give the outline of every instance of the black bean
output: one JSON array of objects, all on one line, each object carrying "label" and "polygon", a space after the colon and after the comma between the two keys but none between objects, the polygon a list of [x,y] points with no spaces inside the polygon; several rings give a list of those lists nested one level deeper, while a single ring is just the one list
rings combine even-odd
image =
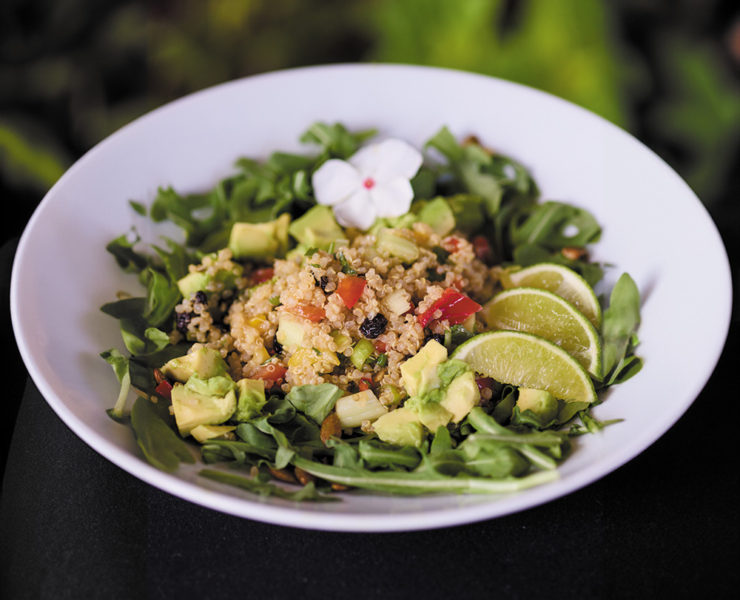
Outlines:
[{"label": "black bean", "polygon": [[276,337],[273,341],[273,347],[276,353],[279,354],[283,351],[283,346],[278,341]]},{"label": "black bean", "polygon": [[373,339],[376,338],[384,332],[388,322],[386,317],[380,313],[371,318],[366,318],[360,328],[360,332],[367,338]]},{"label": "black bean", "polygon": [[195,303],[206,304],[208,300],[208,298],[205,292],[201,290],[201,291],[196,292],[193,297],[193,300]]},{"label": "black bean", "polygon": [[326,287],[329,281],[327,276],[323,275],[325,276],[321,276],[319,283],[320,288],[325,292],[326,291]]},{"label": "black bean", "polygon": [[440,334],[433,334],[431,333],[426,336],[424,340],[424,344],[425,344],[431,340],[434,340],[440,343],[440,344],[444,344],[444,335]]},{"label": "black bean", "polygon": [[180,313],[176,313],[176,329],[182,333],[186,333],[190,322],[193,316],[193,313],[188,313],[182,312]]}]

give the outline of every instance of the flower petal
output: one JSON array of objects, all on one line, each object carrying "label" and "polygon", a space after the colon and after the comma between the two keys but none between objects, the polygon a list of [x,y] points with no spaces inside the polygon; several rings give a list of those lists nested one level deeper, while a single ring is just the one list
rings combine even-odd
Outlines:
[{"label": "flower petal", "polygon": [[377,214],[375,207],[372,202],[368,190],[360,188],[347,199],[334,207],[334,214],[337,221],[342,227],[352,227],[364,230],[369,229],[375,221]]},{"label": "flower petal", "polygon": [[315,196],[319,204],[333,206],[338,204],[350,197],[352,193],[362,186],[362,179],[356,168],[347,162],[339,159],[330,159],[323,163],[313,174],[312,181]]},{"label": "flower petal", "polygon": [[407,143],[401,140],[391,138],[378,143],[365,146],[349,158],[349,162],[362,174],[363,178],[370,177],[377,182],[391,179],[395,177],[403,177],[410,180],[419,169],[423,161],[423,157],[417,150]]},{"label": "flower petal", "polygon": [[374,186],[370,191],[370,196],[379,217],[397,217],[402,215],[409,211],[414,195],[412,187],[408,179],[401,177],[395,177],[395,178],[385,181]]}]

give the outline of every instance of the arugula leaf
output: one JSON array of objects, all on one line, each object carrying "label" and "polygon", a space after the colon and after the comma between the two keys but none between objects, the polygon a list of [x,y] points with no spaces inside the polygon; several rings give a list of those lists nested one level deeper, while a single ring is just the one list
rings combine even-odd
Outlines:
[{"label": "arugula leaf", "polygon": [[373,469],[377,468],[396,469],[413,469],[417,467],[421,459],[419,451],[412,447],[395,447],[369,440],[359,440],[358,447],[359,456],[367,467]]},{"label": "arugula leaf", "polygon": [[340,388],[333,384],[329,383],[321,383],[323,384],[312,385],[294,386],[288,393],[286,397],[291,404],[298,410],[306,415],[319,425],[323,422],[333,409],[336,402],[344,393]]},{"label": "arugula leaf", "polygon": [[199,472],[200,476],[225,484],[235,486],[264,497],[271,496],[277,497],[298,502],[303,501],[338,501],[336,497],[320,493],[312,481],[294,491],[285,489],[268,481],[264,481],[260,478],[250,478],[226,472],[209,469],[204,469]]},{"label": "arugula leaf", "polygon": [[162,417],[155,404],[141,397],[137,397],[131,411],[131,425],[134,431],[137,443],[148,462],[159,469],[169,472],[175,471],[181,462],[194,463],[195,459],[188,446],[172,429]]},{"label": "arugula leaf", "polygon": [[612,385],[617,381],[623,381],[630,376],[635,374],[641,367],[641,360],[629,358],[638,341],[635,333],[640,323],[640,297],[638,288],[634,281],[627,273],[623,273],[617,281],[611,293],[609,305],[603,314],[602,328],[603,348],[603,364],[604,386]]},{"label": "arugula leaf", "polygon": [[499,479],[460,475],[452,477],[444,475],[430,468],[419,468],[413,471],[373,471],[365,469],[329,465],[297,456],[293,460],[294,465],[315,476],[333,482],[348,486],[396,494],[413,495],[435,493],[506,493],[519,491],[556,480],[559,476],[556,470],[541,471],[522,477],[510,477]]},{"label": "arugula leaf", "polygon": [[512,223],[511,234],[511,241],[516,246],[527,244],[535,244],[548,249],[560,249],[567,246],[583,247],[598,240],[601,232],[600,226],[589,212],[581,208],[555,201],[548,201],[536,206],[522,223]]},{"label": "arugula leaf", "polygon": [[[149,261],[145,255],[134,251],[134,246],[141,240],[138,234],[133,228],[130,233],[121,235],[110,242],[106,245],[106,250],[113,255],[119,267],[125,272],[138,273],[147,267]],[[133,239],[129,238],[133,235]]]},{"label": "arugula leaf", "polygon": [[325,158],[337,158],[344,159],[348,158],[357,151],[361,143],[378,133],[374,129],[351,133],[340,123],[329,124],[322,122],[315,122],[299,137],[302,143],[319,145]]}]

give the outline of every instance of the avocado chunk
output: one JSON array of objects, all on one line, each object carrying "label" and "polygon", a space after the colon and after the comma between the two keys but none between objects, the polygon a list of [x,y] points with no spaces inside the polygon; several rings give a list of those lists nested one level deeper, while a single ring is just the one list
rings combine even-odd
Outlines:
[{"label": "avocado chunk", "polygon": [[444,398],[440,401],[440,405],[449,411],[452,416],[451,421],[456,424],[460,422],[470,411],[475,406],[480,403],[480,393],[472,370],[455,377],[445,391]]},{"label": "avocado chunk", "polygon": [[205,291],[210,281],[210,277],[204,272],[193,272],[186,275],[177,281],[177,285],[183,297],[188,298],[199,291]]},{"label": "avocado chunk", "polygon": [[220,425],[199,425],[190,430],[190,435],[199,442],[203,443],[209,440],[214,439],[223,438],[229,433],[235,430],[236,426]]},{"label": "avocado chunk", "polygon": [[172,406],[178,430],[183,437],[189,435],[192,430],[199,425],[218,425],[228,420],[236,410],[237,402],[234,383],[229,377],[218,376],[207,379],[202,379],[194,375],[184,384],[177,382],[172,388],[171,395]]},{"label": "avocado chunk", "polygon": [[267,402],[265,392],[264,380],[243,378],[236,382],[237,402],[237,406],[234,418],[236,421],[245,422],[260,415],[262,409]]},{"label": "avocado chunk", "polygon": [[538,418],[541,422],[548,422],[557,417],[559,408],[559,404],[557,400],[550,392],[543,390],[527,388],[519,388],[519,393],[516,405],[521,412],[528,410],[532,411]]},{"label": "avocado chunk", "polygon": [[381,416],[373,423],[372,428],[381,440],[388,443],[400,446],[409,446],[420,447],[424,439],[425,434],[424,429],[415,412],[405,407],[400,407],[389,412]]},{"label": "avocado chunk", "polygon": [[218,350],[197,344],[194,344],[191,348],[189,353],[181,357],[174,358],[169,361],[160,369],[164,375],[183,383],[189,380],[192,375],[196,375],[203,379],[208,379],[216,376],[225,375],[228,371],[227,364],[221,356]]},{"label": "avocado chunk", "polygon": [[441,197],[437,197],[424,205],[419,212],[418,216],[420,221],[429,225],[435,233],[441,236],[445,236],[453,230],[455,226],[455,219],[452,210],[446,200]]},{"label": "avocado chunk", "polygon": [[453,414],[439,402],[427,402],[420,407],[418,411],[418,417],[421,423],[431,432],[436,432],[440,426],[444,427],[451,421]]},{"label": "avocado chunk", "polygon": [[291,219],[289,213],[284,213],[275,220],[268,222],[259,223],[237,222],[232,227],[229,239],[228,247],[232,252],[233,256],[238,259],[244,259],[248,258],[269,260],[284,256],[288,249],[288,230]]},{"label": "avocado chunk", "polygon": [[439,387],[440,383],[436,368],[447,359],[447,349],[441,344],[435,340],[430,340],[420,349],[418,353],[404,362],[401,366],[401,376],[404,387],[409,396],[416,396],[421,395],[434,388]]},{"label": "avocado chunk", "polygon": [[410,263],[414,262],[419,256],[419,247],[412,241],[404,237],[393,232],[393,230],[384,229],[377,233],[376,248],[382,254],[393,256],[398,258],[405,262]]},{"label": "avocado chunk", "polygon": [[342,427],[343,428],[352,428],[361,426],[364,421],[374,421],[388,412],[387,407],[383,406],[375,395],[371,390],[365,390],[354,394],[337,399],[335,406],[335,411]]},{"label": "avocado chunk", "polygon": [[316,205],[290,224],[288,231],[301,245],[307,248],[316,248],[327,251],[333,242],[335,246],[347,245],[349,243],[344,231],[335,220],[331,207],[323,205]]},{"label": "avocado chunk", "polygon": [[[232,267],[219,269],[213,274],[209,274],[203,271],[196,271],[189,273],[177,281],[177,286],[184,298],[188,298],[198,291],[233,289],[236,285],[237,280],[242,274],[243,269],[240,264],[232,263]],[[215,257],[215,253],[211,256]]]}]

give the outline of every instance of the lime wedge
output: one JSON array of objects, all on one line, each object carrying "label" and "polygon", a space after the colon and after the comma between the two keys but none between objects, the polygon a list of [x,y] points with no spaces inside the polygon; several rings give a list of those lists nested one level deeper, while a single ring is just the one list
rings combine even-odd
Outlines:
[{"label": "lime wedge", "polygon": [[585,315],[598,330],[601,320],[601,308],[597,298],[591,286],[577,273],[571,269],[562,265],[551,263],[540,263],[517,270],[504,270],[501,274],[501,283],[505,289],[520,287],[530,287],[549,291],[569,301]]},{"label": "lime wedge", "polygon": [[558,399],[591,403],[596,400],[596,393],[590,376],[576,360],[560,347],[545,339],[531,334],[511,331],[493,331],[477,335],[459,346],[451,357],[467,362],[475,372],[503,383],[522,387],[546,390]]},{"label": "lime wedge", "polygon": [[597,331],[592,324],[574,305],[553,293],[539,289],[522,287],[507,290],[496,295],[484,306],[481,313],[489,328],[527,332],[544,338],[558,345],[571,355],[588,371],[598,377],[601,370],[601,345]]}]

